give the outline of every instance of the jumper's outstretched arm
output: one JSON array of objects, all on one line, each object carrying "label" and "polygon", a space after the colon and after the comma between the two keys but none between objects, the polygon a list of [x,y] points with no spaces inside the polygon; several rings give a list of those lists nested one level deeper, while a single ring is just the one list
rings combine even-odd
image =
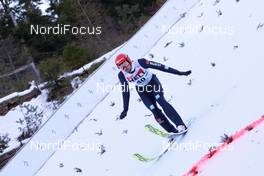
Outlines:
[{"label": "jumper's outstretched arm", "polygon": [[165,72],[174,74],[179,75],[188,75],[192,72],[191,71],[187,71],[185,72],[179,71],[173,68],[167,66],[160,63],[159,63],[152,61],[147,60],[143,58],[144,59],[139,59],[138,61],[141,66],[145,68],[149,68],[159,70]]}]

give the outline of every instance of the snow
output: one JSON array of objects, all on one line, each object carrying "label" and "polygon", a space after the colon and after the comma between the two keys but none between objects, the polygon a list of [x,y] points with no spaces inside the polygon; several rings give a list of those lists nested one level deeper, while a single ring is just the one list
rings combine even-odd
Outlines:
[{"label": "snow", "polygon": [[20,145],[19,141],[16,139],[21,133],[18,128],[22,126],[16,122],[20,119],[24,119],[23,113],[22,112],[23,108],[21,106],[29,104],[33,106],[38,106],[38,110],[36,111],[40,112],[43,111],[43,116],[44,114],[42,121],[46,121],[51,115],[55,110],[55,108],[52,102],[49,103],[46,101],[48,92],[45,89],[38,97],[34,98],[30,101],[29,102],[25,102],[20,106],[18,106],[9,111],[5,116],[0,116],[0,122],[1,134],[8,134],[8,135],[11,139],[9,146],[3,153],[7,152],[11,150]]},{"label": "snow", "polygon": [[[130,107],[127,118],[118,122],[116,118],[122,110],[122,97],[120,91],[100,92],[96,91],[100,82],[106,85],[115,86],[118,81],[117,76],[118,71],[115,67],[113,61],[117,51],[77,90],[45,124],[42,128],[19,153],[2,171],[0,175],[10,176],[19,174],[43,176],[48,175],[94,175],[101,176],[105,175],[114,176],[124,175],[155,176],[177,176],[186,173],[211,147],[216,146],[220,143],[220,137],[225,134],[233,134],[238,130],[263,115],[264,85],[262,79],[264,74],[262,44],[264,28],[258,26],[263,23],[264,16],[262,9],[264,2],[259,0],[245,1],[219,1],[203,0],[199,1],[191,0],[169,0],[152,19],[118,50],[118,52],[125,52],[134,58],[145,57],[162,63],[180,70],[193,70],[192,75],[188,77],[172,75],[153,70],[165,87],[165,96],[176,109],[185,121],[192,117],[196,119],[181,144],[186,146],[181,150],[169,151],[158,163],[141,163],[133,159],[132,154],[141,153],[147,156],[152,156],[161,151],[164,140],[145,131],[143,126],[149,123],[158,126],[148,110],[139,100],[135,90],[131,91]],[[239,175],[245,175],[250,172],[260,176],[260,168],[261,158],[256,154],[261,152],[263,133],[263,125],[258,127],[258,132],[253,131],[248,136],[233,144],[236,150],[229,152],[223,152],[208,165],[204,171],[205,175],[224,175],[224,169],[228,170],[232,167],[234,174],[240,168]],[[45,148],[44,143],[58,143],[65,139],[65,148]],[[176,32],[176,28],[185,27],[185,30],[177,34],[167,33],[162,29],[165,26]],[[226,166],[231,160],[246,167],[239,167]],[[32,148],[32,144],[42,142],[42,151]],[[197,145],[194,149],[188,151],[187,144]],[[97,147],[103,145],[106,153],[100,154],[101,150]],[[214,27],[222,32],[209,31],[209,27]],[[187,31],[189,26],[195,26],[194,32]],[[246,153],[243,158],[237,157],[239,152]],[[204,31],[199,31],[204,24]],[[82,172],[76,173],[79,167]],[[187,11],[185,16],[179,16]],[[215,168],[221,165],[222,169]],[[218,15],[220,10],[223,15]],[[102,131],[102,135],[96,134]],[[82,146],[76,146],[79,142]],[[247,156],[253,156],[249,160]],[[155,56],[150,58],[150,54]]]},{"label": "snow", "polygon": [[221,153],[221,155],[217,155],[213,160],[211,160],[201,173],[200,175],[212,175],[216,176],[221,175],[254,175],[259,176],[263,174],[262,162],[263,158],[262,152],[264,144],[263,142],[264,132],[264,123],[262,125],[255,129],[250,132],[250,133],[234,143],[229,147],[233,150],[229,150],[231,151]]},{"label": "snow", "polygon": [[241,138],[246,137],[250,133],[261,125],[263,125],[264,120],[264,116],[262,116],[256,120],[253,121],[245,127],[243,128],[231,135],[223,135],[222,140],[223,142],[220,144],[212,148],[198,161],[193,165],[189,171],[184,174],[184,176],[191,176],[198,175],[198,173],[201,174],[203,173],[203,168],[207,169],[208,168],[207,164],[211,162],[216,156],[217,155],[222,152],[226,152],[226,153],[234,151],[235,149],[233,145],[235,143]]}]

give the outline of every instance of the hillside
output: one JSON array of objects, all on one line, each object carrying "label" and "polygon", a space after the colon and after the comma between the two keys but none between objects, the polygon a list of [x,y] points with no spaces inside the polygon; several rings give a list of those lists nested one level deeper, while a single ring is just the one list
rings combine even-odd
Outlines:
[{"label": "hillside", "polygon": [[[264,84],[261,80],[264,74],[263,65],[263,47],[264,25],[263,2],[259,0],[243,1],[179,0],[169,0],[137,33],[113,54],[109,56],[108,60],[77,90],[66,101],[43,126],[1,172],[0,175],[9,176],[18,174],[43,176],[48,175],[63,175],[130,176],[179,176],[185,173],[212,147],[219,145],[224,134],[230,135],[263,115]],[[183,145],[193,145],[202,144],[198,147],[190,150],[185,149],[169,151],[158,163],[142,163],[134,159],[132,155],[138,152],[150,157],[161,151],[164,140],[144,130],[144,125],[150,123],[157,126],[155,121],[149,110],[145,108],[135,91],[132,90],[128,115],[123,121],[115,120],[122,110],[122,97],[120,92],[112,87],[118,84],[117,75],[118,71],[114,64],[114,57],[121,52],[127,53],[133,58],[145,58],[159,62],[179,70],[192,70],[191,77],[182,77],[164,73],[153,70],[165,87],[165,96],[176,109],[185,121],[191,118],[195,119],[189,131],[182,141]],[[253,138],[254,132],[237,143],[235,149],[230,153],[224,153],[209,164],[208,169],[204,175],[215,175],[216,168],[220,165],[218,175],[224,175],[228,169],[227,163],[232,157],[232,161],[247,167],[239,166],[240,174],[244,175],[256,171],[254,175],[261,175],[261,164],[256,164],[260,159],[256,153],[252,154],[250,160],[236,158],[237,153],[250,154],[250,151],[259,150],[263,145],[260,139],[263,135],[263,125],[258,127],[258,133]],[[55,143],[64,140],[68,147],[64,149],[52,148],[47,149],[44,145],[41,151],[32,148],[32,143]],[[108,87],[107,92],[97,88],[102,84]],[[87,148],[75,144],[85,143]],[[251,146],[252,138],[257,144]]]}]

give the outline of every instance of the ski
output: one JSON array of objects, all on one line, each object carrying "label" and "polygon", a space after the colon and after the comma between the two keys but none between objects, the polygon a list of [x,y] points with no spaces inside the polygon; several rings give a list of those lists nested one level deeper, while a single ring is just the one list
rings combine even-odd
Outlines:
[{"label": "ski", "polygon": [[146,124],[148,125],[145,125],[145,130],[152,133],[157,135],[161,137],[167,138],[171,135],[170,134],[159,129],[155,127],[150,124]]},{"label": "ski", "polygon": [[[175,143],[175,142],[179,143],[184,137],[187,133],[187,131],[184,133],[179,134],[175,134],[171,135],[172,134],[163,131],[149,124],[147,124],[146,126],[145,124],[145,129],[150,132],[156,135],[164,138],[169,139],[168,143],[164,149],[156,156],[152,157],[147,157],[141,154],[137,153],[136,152],[133,156],[136,160],[147,163],[147,162],[156,161],[160,160],[171,148]],[[194,120],[194,117],[187,122],[187,126],[189,129],[189,127]]]},{"label": "ski", "polygon": [[161,157],[169,151],[175,142],[177,142],[177,143],[181,141],[185,135],[187,133],[183,133],[185,134],[178,135],[173,138],[169,139],[168,143],[164,149],[156,156],[152,157],[147,157],[139,153],[136,153],[132,156],[137,160],[143,162],[147,162],[156,161],[160,160]]},{"label": "ski", "polygon": [[[185,131],[178,133],[170,133],[162,131],[155,127],[150,124],[146,124],[148,125],[145,125],[145,130],[146,130],[154,134],[164,138],[168,138],[170,139],[178,136],[187,132],[188,129]],[[188,128],[188,125],[187,126]]]}]

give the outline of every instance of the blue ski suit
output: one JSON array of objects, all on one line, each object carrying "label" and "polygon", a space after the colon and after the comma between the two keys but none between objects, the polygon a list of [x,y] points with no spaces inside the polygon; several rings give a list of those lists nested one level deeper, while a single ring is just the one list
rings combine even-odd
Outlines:
[{"label": "blue ski suit", "polygon": [[[177,132],[176,128],[170,122],[167,118],[168,117],[176,126],[181,125],[185,125],[183,121],[180,116],[170,103],[164,98],[164,94],[162,86],[156,75],[151,73],[148,68],[159,70],[161,71],[178,75],[183,75],[187,76],[187,75],[191,74],[191,71],[182,72],[172,68],[159,63],[147,60],[143,58],[142,59],[134,60],[132,63],[132,71],[129,73],[122,71],[119,72],[118,77],[120,81],[122,88],[123,105],[124,109],[120,116],[121,119],[125,117],[127,113],[129,105],[130,94],[129,87],[129,82],[136,84],[136,89],[141,99],[147,108],[152,112],[154,116],[156,121],[168,132]],[[157,106],[157,103],[160,105],[164,112],[163,114],[162,110]],[[165,117],[164,113],[167,115]]]}]

